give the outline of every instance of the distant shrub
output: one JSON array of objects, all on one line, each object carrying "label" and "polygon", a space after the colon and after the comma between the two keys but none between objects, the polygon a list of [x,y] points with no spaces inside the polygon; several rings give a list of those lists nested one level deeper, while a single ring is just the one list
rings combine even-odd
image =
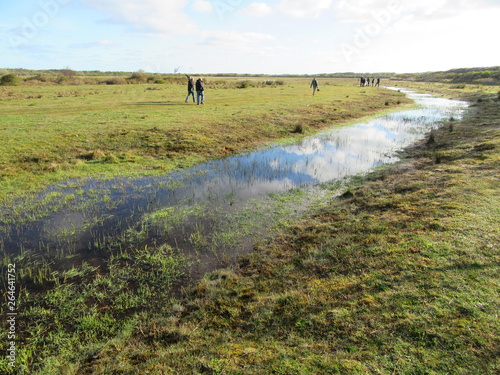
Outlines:
[{"label": "distant shrub", "polygon": [[27,79],[31,80],[35,80],[41,82],[45,82],[49,81],[49,76],[46,74],[40,73],[36,75]]},{"label": "distant shrub", "polygon": [[285,81],[283,80],[277,80],[275,81],[276,85],[280,85],[281,86],[285,84]]},{"label": "distant shrub", "polygon": [[136,83],[143,83],[147,81],[148,80],[148,76],[141,70],[138,71],[133,73],[131,77],[128,78],[129,81],[133,81]]},{"label": "distant shrub", "polygon": [[241,82],[240,82],[236,84],[236,88],[243,89],[245,89],[249,87],[250,85],[248,81],[243,81]]},{"label": "distant shrub", "polygon": [[9,74],[2,76],[0,79],[0,85],[5,86],[16,86],[20,84],[21,83],[19,78],[17,75],[13,74]]},{"label": "distant shrub", "polygon": [[126,84],[127,82],[125,78],[123,77],[112,77],[114,78],[110,78],[104,81],[105,84],[110,85]]},{"label": "distant shrub", "polygon": [[67,67],[61,71],[62,75],[63,75],[69,79],[71,79],[75,77],[76,76],[76,72],[68,67]]}]

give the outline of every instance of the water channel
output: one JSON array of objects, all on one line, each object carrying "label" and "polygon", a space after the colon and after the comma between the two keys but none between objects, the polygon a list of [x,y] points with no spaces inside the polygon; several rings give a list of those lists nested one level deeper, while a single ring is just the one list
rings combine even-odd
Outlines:
[{"label": "water channel", "polygon": [[468,103],[402,90],[417,103],[417,108],[390,113],[339,129],[334,129],[306,138],[296,144],[278,145],[251,152],[212,161],[164,176],[137,179],[119,178],[108,180],[69,181],[53,186],[36,196],[26,198],[16,207],[4,207],[0,216],[0,247],[8,256],[49,257],[67,261],[69,265],[83,260],[97,263],[114,251],[127,251],[166,243],[200,259],[197,273],[201,273],[219,264],[222,257],[230,258],[251,249],[255,240],[284,225],[289,221],[338,193],[338,187],[350,177],[367,172],[378,166],[398,161],[397,152],[421,139],[431,130],[440,126],[444,120],[461,118]]}]

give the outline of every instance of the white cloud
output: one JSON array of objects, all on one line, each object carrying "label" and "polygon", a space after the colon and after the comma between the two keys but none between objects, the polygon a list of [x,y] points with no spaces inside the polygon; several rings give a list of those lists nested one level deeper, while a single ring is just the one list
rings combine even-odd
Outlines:
[{"label": "white cloud", "polygon": [[202,34],[202,44],[225,47],[243,47],[260,43],[267,41],[271,41],[275,39],[272,35],[260,33],[252,32],[248,32],[242,33],[227,31],[203,31]]},{"label": "white cloud", "polygon": [[240,14],[256,17],[265,17],[271,15],[273,11],[271,7],[268,5],[264,3],[261,2],[257,3],[258,2],[250,4],[247,8],[246,8],[241,11],[240,10]]},{"label": "white cloud", "polygon": [[165,1],[161,0],[84,0],[85,4],[109,14],[112,21],[129,24],[137,30],[163,32],[178,34],[188,33],[196,29],[196,25],[184,12],[188,0]]},{"label": "white cloud", "polygon": [[419,19],[424,19],[428,20],[434,18],[442,19],[454,16],[461,13],[491,6],[493,4],[488,0],[421,0],[417,1],[411,0],[341,0],[333,6],[336,19],[343,22],[351,22],[364,23],[371,21],[375,18],[384,19],[397,17],[403,14],[412,16]]},{"label": "white cloud", "polygon": [[192,4],[192,8],[196,11],[202,13],[211,13],[214,11],[214,7],[212,3],[209,1],[201,0],[197,0]]},{"label": "white cloud", "polygon": [[81,43],[77,43],[69,45],[70,48],[84,48],[103,47],[108,47],[113,46],[118,44],[112,42],[108,40],[100,40],[100,41]]},{"label": "white cloud", "polygon": [[[490,47],[490,39],[482,36],[495,35],[497,26],[495,20],[500,19],[500,7],[465,11],[456,14],[448,13],[439,17],[424,17],[419,13],[405,13],[386,26],[378,28],[381,32],[369,35],[367,26],[375,24],[374,20],[367,18],[366,24],[358,28],[351,36],[342,42],[351,46],[350,54],[344,54],[344,61],[337,61],[338,66],[345,66],[343,70],[354,71],[375,71],[415,72],[445,70],[453,68],[496,65],[500,57],[498,50]],[[338,50],[337,55],[342,56],[344,51]],[[364,37],[360,37],[360,30],[364,32]],[[467,52],[463,53],[465,45]]]},{"label": "white cloud", "polygon": [[297,17],[301,18],[312,14],[316,17],[318,17],[322,11],[330,8],[332,0],[282,0],[278,5],[278,9],[284,13]]}]

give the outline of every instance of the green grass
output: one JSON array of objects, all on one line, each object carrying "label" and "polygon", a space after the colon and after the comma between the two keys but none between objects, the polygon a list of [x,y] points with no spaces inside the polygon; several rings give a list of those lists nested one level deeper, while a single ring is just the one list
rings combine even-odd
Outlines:
[{"label": "green grass", "polygon": [[[409,102],[401,94],[381,89],[356,87],[355,81],[333,79],[320,81],[322,91],[314,98],[306,80],[295,79],[283,81],[282,85],[268,84],[264,81],[250,81],[249,88],[237,89],[238,81],[233,79],[209,79],[206,85],[206,105],[200,106],[183,102],[187,94],[185,85],[172,84],[162,85],[88,85],[60,86],[56,85],[0,87],[0,136],[3,140],[0,146],[0,201],[42,189],[49,184],[73,178],[93,176],[137,176],[168,173],[174,169],[190,166],[205,160],[255,148],[274,140],[291,137],[300,137],[326,127],[387,109],[386,102],[392,107]],[[298,126],[302,132],[295,132]]]},{"label": "green grass", "polygon": [[402,87],[413,90],[422,92],[426,92],[436,96],[441,96],[453,98],[469,98],[473,96],[489,94],[497,94],[499,90],[499,85],[484,85],[476,83],[462,83],[458,84],[442,82],[431,82],[393,79],[386,82],[387,86]]},{"label": "green grass", "polygon": [[[500,259],[499,149],[500,145],[498,97],[490,95],[474,100],[474,108],[466,118],[434,131],[434,142],[424,142],[407,150],[401,163],[352,180],[343,196],[310,207],[310,215],[301,219],[293,215],[293,206],[308,198],[301,190],[269,197],[274,206],[252,200],[228,227],[218,228],[214,235],[220,246],[236,246],[239,238],[260,225],[248,212],[261,209],[279,231],[259,243],[250,254],[241,257],[237,266],[211,272],[192,286],[183,272],[192,260],[164,245],[114,253],[98,266],[89,263],[77,264],[67,270],[53,271],[49,264],[41,264],[34,275],[20,268],[18,301],[23,305],[17,328],[21,338],[16,347],[19,373],[47,374],[120,373],[183,374],[372,374],[471,374],[498,373],[500,288],[498,266]],[[202,204],[171,218],[168,209],[143,216],[146,224],[169,229],[190,215],[202,215],[206,208]],[[61,199],[70,205],[82,195],[77,192],[60,196],[49,195],[46,199]],[[6,331],[0,333],[0,349],[6,351]],[[193,244],[207,247],[206,239],[194,236]],[[4,256],[2,272],[12,259]],[[175,294],[164,292],[180,285]],[[5,369],[6,359],[0,359],[0,368]],[[286,131],[292,133],[296,124],[290,124]],[[28,251],[20,257],[34,257]]]},{"label": "green grass", "polygon": [[[253,253],[241,259],[239,268],[222,270],[206,275],[183,299],[158,311],[146,312],[135,320],[136,327],[96,347],[82,347],[72,362],[64,367],[70,374],[90,371],[94,373],[137,372],[185,374],[297,374],[338,373],[471,374],[498,373],[500,288],[498,271],[500,230],[499,181],[498,177],[500,137],[497,124],[499,117],[497,102],[483,101],[475,115],[455,123],[453,133],[445,127],[435,133],[435,142],[431,147],[424,143],[408,151],[403,162],[354,181],[346,194],[304,220],[291,225],[280,235],[256,247]],[[83,353],[95,348],[91,360],[85,360]],[[440,162],[436,164],[435,152],[442,154]]]}]

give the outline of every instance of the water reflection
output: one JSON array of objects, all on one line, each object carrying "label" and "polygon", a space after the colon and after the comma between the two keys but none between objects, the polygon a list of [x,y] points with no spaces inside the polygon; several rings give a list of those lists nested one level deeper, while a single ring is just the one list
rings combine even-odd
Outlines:
[{"label": "water reflection", "polygon": [[[137,180],[119,178],[108,181],[69,182],[52,187],[35,199],[45,204],[46,216],[23,225],[8,223],[14,214],[5,207],[0,218],[0,223],[4,230],[0,239],[6,253],[18,254],[20,249],[53,255],[62,249],[68,253],[80,256],[103,256],[101,252],[128,242],[135,245],[161,241],[191,251],[198,244],[185,240],[202,230],[212,233],[221,228],[221,221],[227,221],[252,199],[267,196],[271,193],[281,193],[297,187],[306,187],[366,172],[377,166],[397,161],[395,152],[423,137],[430,129],[437,128],[443,120],[453,117],[459,120],[467,103],[439,98],[407,91],[407,95],[416,101],[420,108],[392,113],[371,120],[306,138],[297,144],[273,147],[206,163],[187,170],[160,177],[150,177]],[[173,224],[174,212],[183,212],[185,207],[200,207],[204,209],[196,214],[189,210]],[[28,218],[33,214],[26,210],[20,217]],[[212,238],[212,244],[221,245]]]}]

